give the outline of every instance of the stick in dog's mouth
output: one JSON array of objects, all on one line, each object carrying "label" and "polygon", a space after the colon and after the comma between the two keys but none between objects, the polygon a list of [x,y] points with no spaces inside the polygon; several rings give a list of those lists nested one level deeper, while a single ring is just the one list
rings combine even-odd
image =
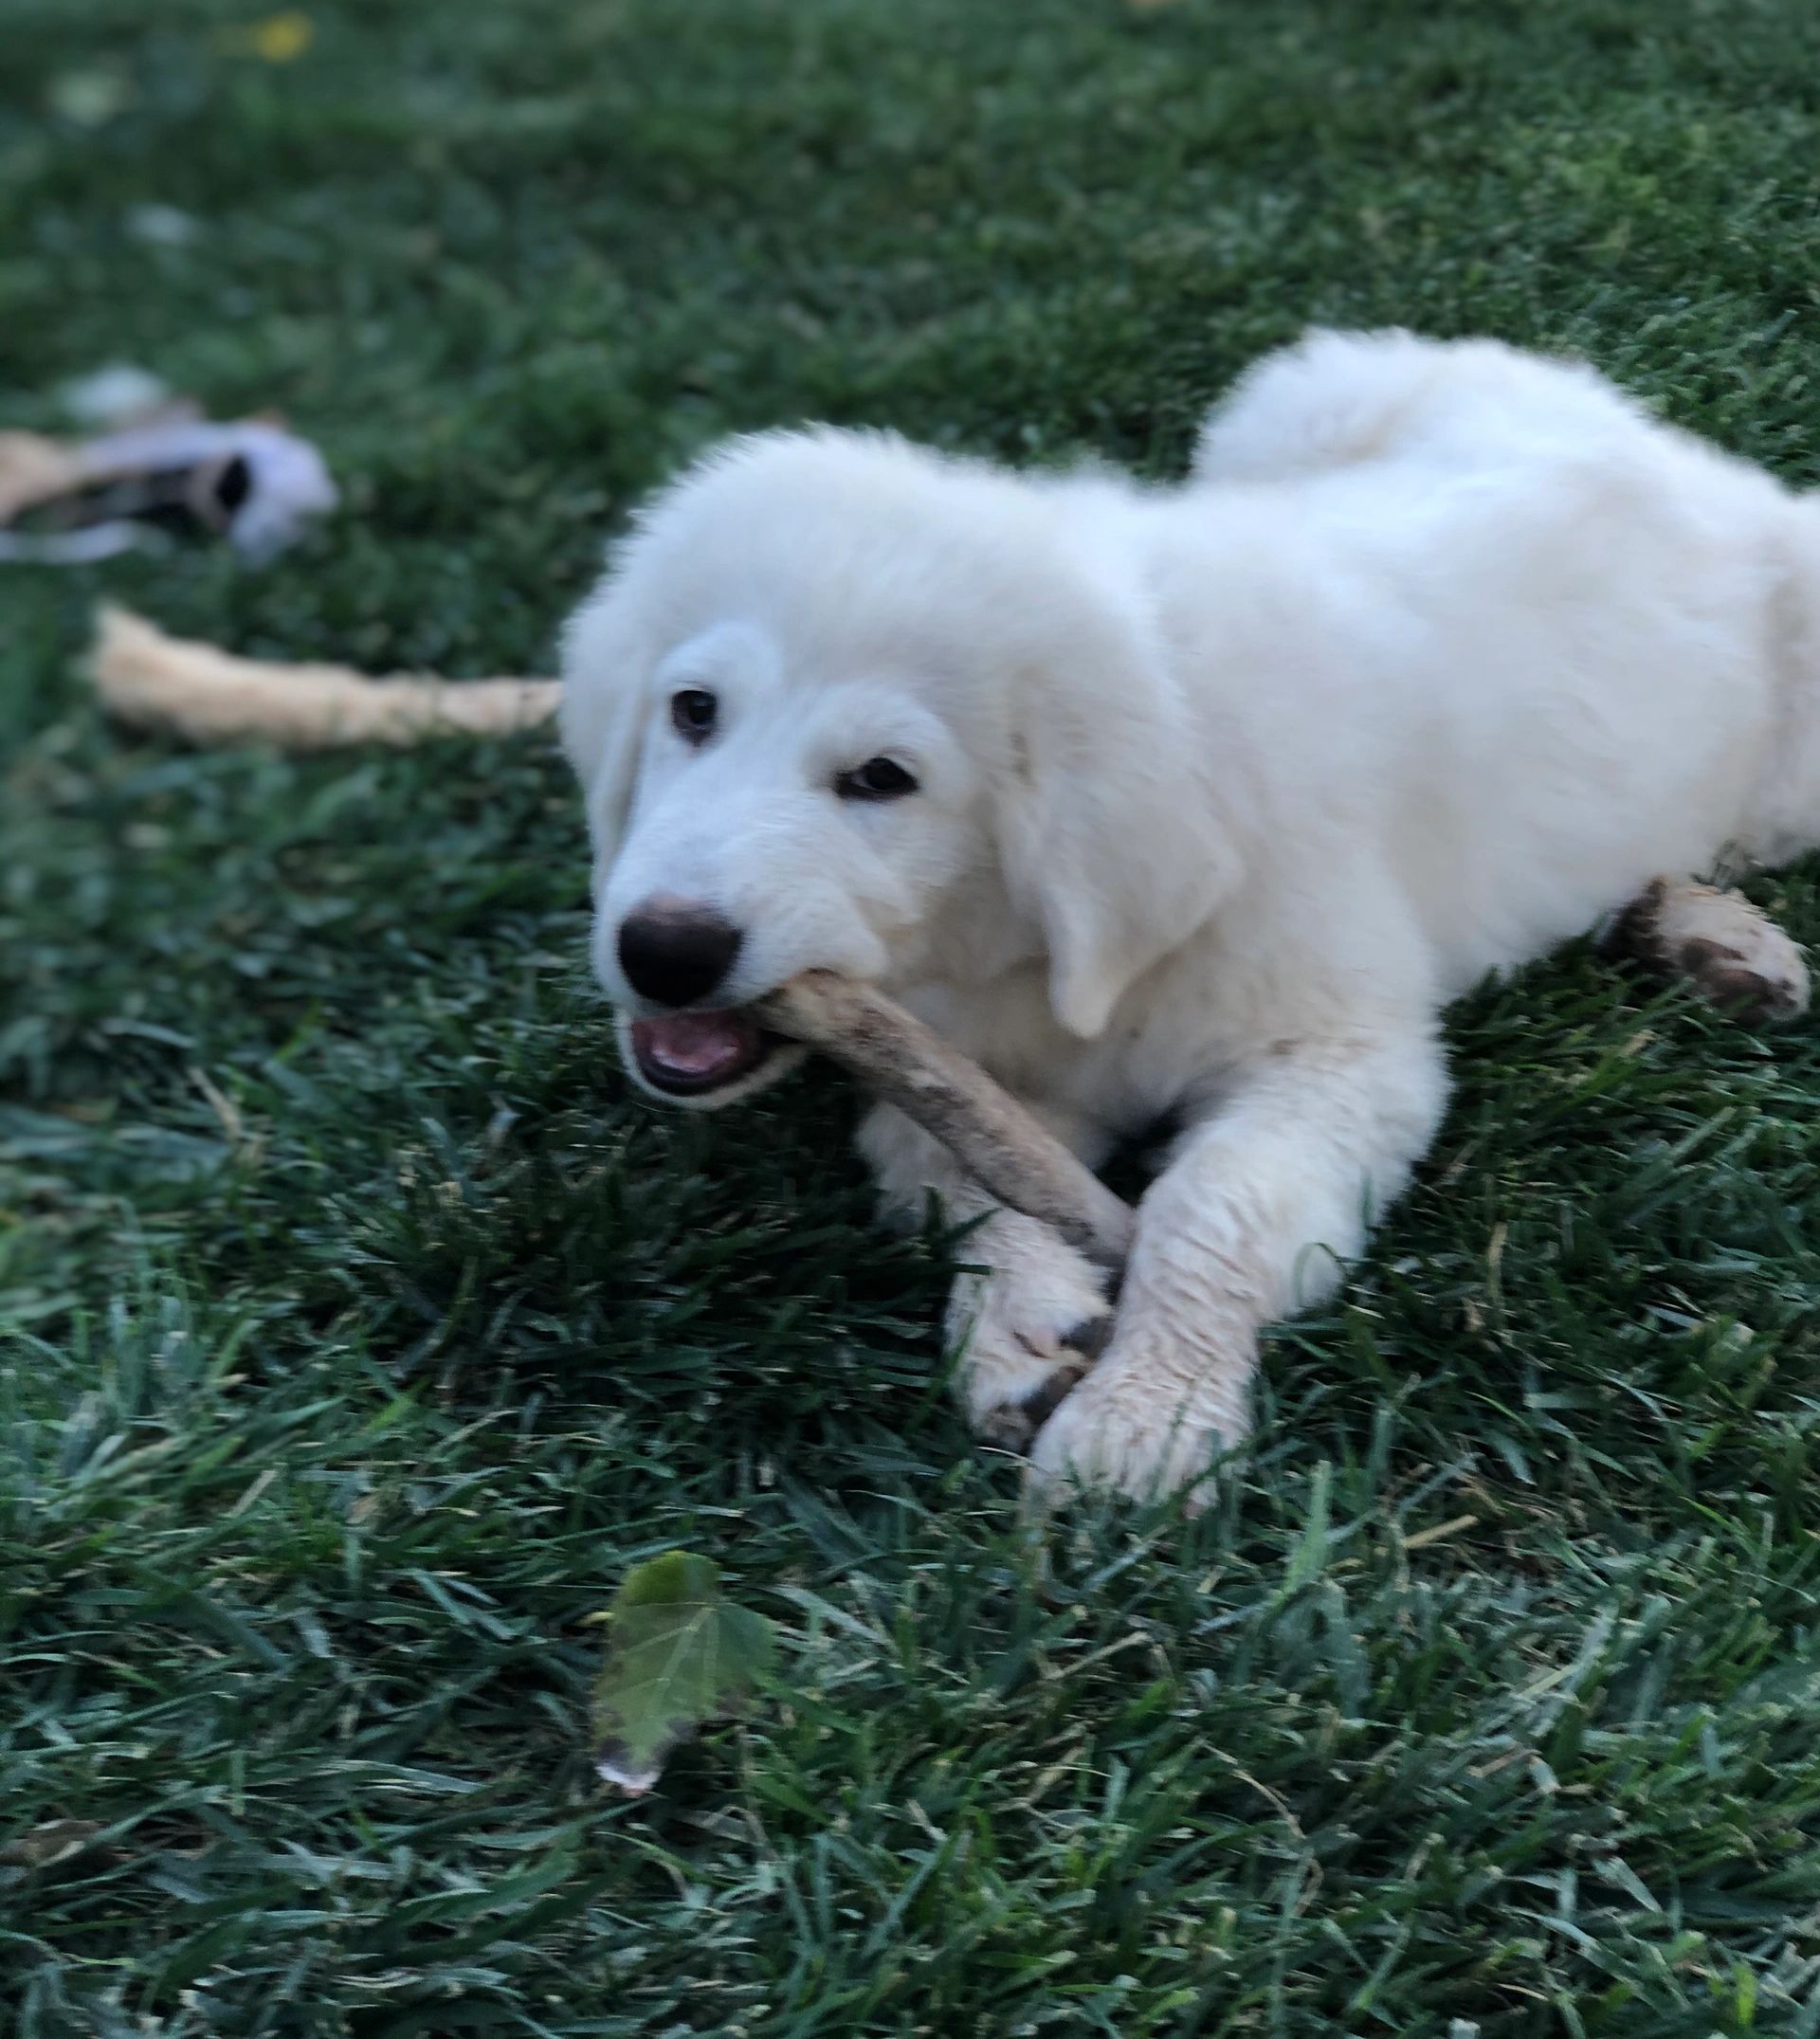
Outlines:
[{"label": "stick in dog's mouth", "polygon": [[840,1061],[878,1097],[896,1104],[946,1146],[983,1187],[1010,1207],[1049,1225],[1095,1263],[1116,1272],[1121,1270],[1135,1233],[1136,1214],[1031,1114],[978,1066],[890,998],[869,986],[822,970],[806,972],[756,1004],[759,1023]]}]

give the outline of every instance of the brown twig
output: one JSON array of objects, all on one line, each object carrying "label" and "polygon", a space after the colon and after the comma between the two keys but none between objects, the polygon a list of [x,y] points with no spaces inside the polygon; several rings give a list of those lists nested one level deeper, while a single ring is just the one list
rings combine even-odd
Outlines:
[{"label": "brown twig", "polygon": [[544,724],[555,716],[559,688],[554,680],[492,679],[452,682],[423,674],[373,679],[337,665],[244,659],[208,644],[173,638],[132,611],[107,607],[102,612],[90,667],[97,693],[110,711],[128,722],[168,730],[200,744],[264,739],[287,750],[305,751],[368,742],[408,746],[440,734],[501,735]]},{"label": "brown twig", "polygon": [[1136,1214],[1055,1137],[979,1067],[890,999],[867,985],[818,970],[792,979],[760,1005],[768,1025],[839,1060],[878,1096],[897,1105],[945,1146],[984,1188],[1011,1208],[1049,1225],[1096,1264],[1116,1271],[1122,1267],[1135,1233]]}]

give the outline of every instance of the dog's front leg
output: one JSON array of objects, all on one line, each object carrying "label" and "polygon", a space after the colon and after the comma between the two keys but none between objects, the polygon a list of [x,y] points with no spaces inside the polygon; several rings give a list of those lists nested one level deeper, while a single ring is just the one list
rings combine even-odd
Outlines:
[{"label": "dog's front leg", "polygon": [[1217,1111],[1190,1128],[1140,1206],[1137,1242],[1125,1276],[1112,1338],[1100,1362],[1046,1421],[1032,1448],[1033,1477],[1046,1487],[1075,1480],[1139,1496],[1171,1493],[1204,1473],[1213,1453],[1246,1433],[1259,1329],[1332,1291],[1344,1263],[1358,1252],[1373,1216],[1396,1195],[1436,1130],[1447,1087],[1441,1050],[1431,1033],[1410,1027],[1279,1046],[1237,1083]]},{"label": "dog's front leg", "polygon": [[[1091,1364],[1110,1317],[1103,1274],[1048,1226],[999,1205],[962,1172],[948,1150],[892,1105],[877,1105],[861,1124],[857,1144],[878,1176],[883,1215],[899,1223],[917,1223],[934,1195],[946,1224],[973,1226],[956,1249],[964,1269],[956,1277],[946,1315],[947,1346],[956,1354],[956,1389],[973,1431],[987,1442],[1018,1450],[1027,1447],[1040,1425]],[[1047,1125],[1091,1166],[1103,1159],[1105,1143],[1076,1118],[1033,1106]]]}]

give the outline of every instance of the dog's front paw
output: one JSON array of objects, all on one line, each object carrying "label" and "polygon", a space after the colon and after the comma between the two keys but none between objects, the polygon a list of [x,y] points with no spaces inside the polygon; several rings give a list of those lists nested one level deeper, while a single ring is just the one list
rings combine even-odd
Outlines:
[{"label": "dog's front paw", "polygon": [[1044,1422],[1089,1371],[1111,1327],[1112,1314],[1096,1269],[1063,1240],[1028,1219],[1019,1219],[1009,1240],[994,1236],[995,1263],[989,1273],[961,1275],[956,1281],[948,1312],[949,1342],[959,1350],[956,1386],[970,1426],[979,1439],[1006,1449],[1024,1451]]},{"label": "dog's front paw", "polygon": [[[1093,1488],[1144,1500],[1164,1498],[1202,1484],[1217,1455],[1241,1440],[1248,1427],[1245,1389],[1250,1363],[1184,1372],[1115,1350],[1058,1405],[1038,1434],[1029,1453],[1031,1485],[1046,1502],[1061,1498],[1071,1487]],[[1187,1499],[1191,1510],[1205,1504],[1204,1492]]]}]

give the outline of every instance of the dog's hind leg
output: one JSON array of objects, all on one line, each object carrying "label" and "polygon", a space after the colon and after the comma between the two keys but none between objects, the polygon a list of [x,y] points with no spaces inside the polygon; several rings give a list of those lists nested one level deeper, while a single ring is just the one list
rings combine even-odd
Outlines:
[{"label": "dog's hind leg", "polygon": [[1608,938],[1608,946],[1665,977],[1684,979],[1711,1003],[1733,1012],[1749,1025],[1795,1019],[1810,1003],[1810,974],[1801,950],[1782,929],[1739,893],[1684,880],[1658,878],[1622,916]]}]

